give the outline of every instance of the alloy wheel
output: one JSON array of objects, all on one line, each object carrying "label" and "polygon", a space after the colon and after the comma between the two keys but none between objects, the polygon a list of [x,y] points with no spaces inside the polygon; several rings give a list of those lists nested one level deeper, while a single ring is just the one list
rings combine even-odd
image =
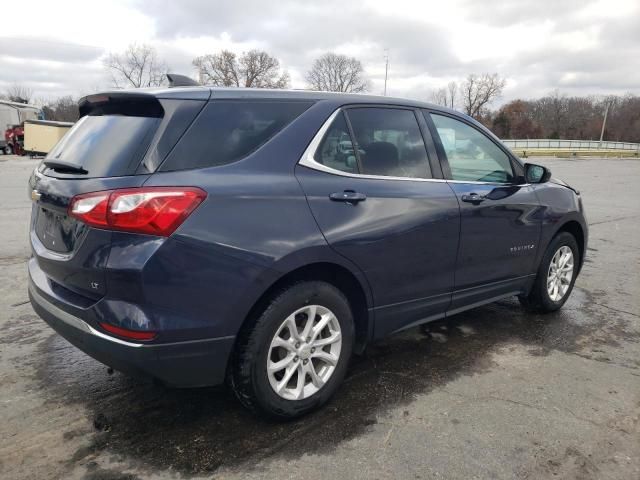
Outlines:
[{"label": "alloy wheel", "polygon": [[571,248],[565,245],[560,247],[553,256],[549,268],[547,278],[547,291],[551,301],[558,302],[563,299],[570,287],[574,272],[574,257]]},{"label": "alloy wheel", "polygon": [[308,398],[320,390],[327,382],[334,372],[340,358],[342,343],[342,332],[337,318],[328,308],[318,305],[308,305],[297,310],[291,314],[282,322],[270,344],[267,360],[267,371],[270,384],[277,395],[288,400],[300,400]]}]

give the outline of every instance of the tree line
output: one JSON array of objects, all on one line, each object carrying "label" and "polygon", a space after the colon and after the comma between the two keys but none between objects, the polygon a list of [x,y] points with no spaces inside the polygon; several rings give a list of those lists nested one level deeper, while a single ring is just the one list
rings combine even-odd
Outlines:
[{"label": "tree line", "polygon": [[588,97],[566,96],[554,91],[552,95],[533,100],[515,100],[506,104],[482,120],[502,139],[513,139],[540,138],[587,140],[597,140],[600,138],[606,110],[606,122],[603,136],[604,140],[640,143],[640,97],[629,94],[622,96]]},{"label": "tree line", "polygon": [[[290,74],[281,68],[279,60],[266,51],[254,49],[240,54],[227,50],[196,57],[192,61],[200,83],[220,87],[270,88],[290,88]],[[155,49],[147,45],[132,44],[124,52],[108,54],[103,64],[111,76],[112,84],[117,87],[150,87],[164,85],[165,75],[169,70],[168,64],[159,58]],[[305,76],[309,87],[316,90],[356,93],[367,90],[368,84],[362,63],[356,58],[329,52],[316,59]]]},{"label": "tree line", "polygon": [[[432,92],[430,100],[436,104],[463,111],[488,127],[501,139],[540,139],[599,140],[602,133],[604,140],[634,142],[640,143],[640,97],[630,94],[619,96],[567,96],[556,90],[552,94],[536,99],[517,99],[509,102],[496,109],[491,109],[489,105],[500,96],[506,83],[498,74],[471,74],[463,82],[452,82]],[[604,132],[602,130],[606,111],[607,117]]]},{"label": "tree line", "polygon": [[[604,140],[640,142],[640,97],[629,94],[622,96],[566,96],[557,91],[538,99],[514,100],[494,110],[490,106],[501,96],[507,80],[496,73],[469,74],[462,82],[452,82],[431,92],[429,100],[436,104],[463,111],[481,122],[502,139],[549,138],[587,140],[599,139],[605,112],[607,116]],[[199,82],[205,85],[224,87],[279,88],[290,88],[290,76],[276,57],[263,50],[254,49],[240,54],[227,50],[195,57],[192,61]],[[115,88],[165,86],[169,66],[151,45],[132,44],[125,51],[106,55],[103,63]],[[356,58],[330,52],[316,58],[305,73],[308,88],[315,90],[354,93],[366,92],[371,87],[362,63]],[[75,121],[78,117],[77,99],[70,95],[52,100],[37,99],[48,119],[63,121]],[[33,91],[19,85],[12,85],[1,97],[28,104],[32,99]]]}]

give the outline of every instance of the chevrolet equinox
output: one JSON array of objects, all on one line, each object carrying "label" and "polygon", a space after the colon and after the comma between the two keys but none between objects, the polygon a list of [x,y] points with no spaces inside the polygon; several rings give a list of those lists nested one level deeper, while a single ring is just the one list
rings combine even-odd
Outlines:
[{"label": "chevrolet equinox", "polygon": [[488,130],[468,116],[435,105],[385,97],[300,91],[221,89],[195,86],[108,92],[90,95],[80,100],[80,119],[36,169],[28,182],[33,205],[30,231],[29,296],[35,311],[64,338],[100,362],[127,374],[155,378],[167,386],[190,387],[229,383],[244,406],[273,417],[292,418],[321,406],[336,392],[345,374],[351,354],[383,336],[510,296],[517,296],[526,308],[540,312],[556,311],[567,301],[585,258],[587,231],[580,192],[552,176],[544,166],[522,163]]}]

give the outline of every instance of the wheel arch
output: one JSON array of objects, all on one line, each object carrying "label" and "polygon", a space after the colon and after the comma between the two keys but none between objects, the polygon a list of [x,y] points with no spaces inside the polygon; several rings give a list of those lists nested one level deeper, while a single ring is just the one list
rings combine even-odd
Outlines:
[{"label": "wheel arch", "polygon": [[373,327],[373,319],[370,313],[372,307],[369,293],[367,292],[368,286],[364,285],[357,275],[343,265],[328,261],[319,261],[300,266],[278,276],[252,305],[243,321],[239,331],[238,339],[243,332],[250,328],[269,301],[276,293],[296,283],[308,280],[323,281],[331,284],[340,290],[348,298],[354,317],[355,339],[354,352],[361,353],[372,335]]},{"label": "wheel arch", "polygon": [[586,239],[584,230],[582,226],[578,221],[574,220],[569,220],[560,226],[555,233],[552,238],[552,239],[560,233],[565,232],[569,233],[575,238],[578,245],[580,257],[579,267],[581,268],[584,260],[586,247]]}]

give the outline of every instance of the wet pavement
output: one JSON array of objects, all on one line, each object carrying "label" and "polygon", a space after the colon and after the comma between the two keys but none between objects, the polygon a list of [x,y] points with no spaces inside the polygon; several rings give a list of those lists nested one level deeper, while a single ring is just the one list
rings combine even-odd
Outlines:
[{"label": "wet pavement", "polygon": [[571,298],[560,312],[544,316],[525,313],[514,298],[399,334],[369,348],[364,356],[353,359],[347,379],[334,400],[324,409],[302,419],[285,423],[265,422],[244,411],[226,389],[173,390],[108,372],[105,367],[81,353],[43,324],[28,305],[26,292],[27,228],[30,207],[25,184],[35,161],[0,156],[0,365],[0,478],[75,478],[112,480],[146,478],[549,478],[640,478],[640,202],[634,192],[640,177],[640,160],[540,160],[558,176],[582,191],[591,227],[588,258]]}]

